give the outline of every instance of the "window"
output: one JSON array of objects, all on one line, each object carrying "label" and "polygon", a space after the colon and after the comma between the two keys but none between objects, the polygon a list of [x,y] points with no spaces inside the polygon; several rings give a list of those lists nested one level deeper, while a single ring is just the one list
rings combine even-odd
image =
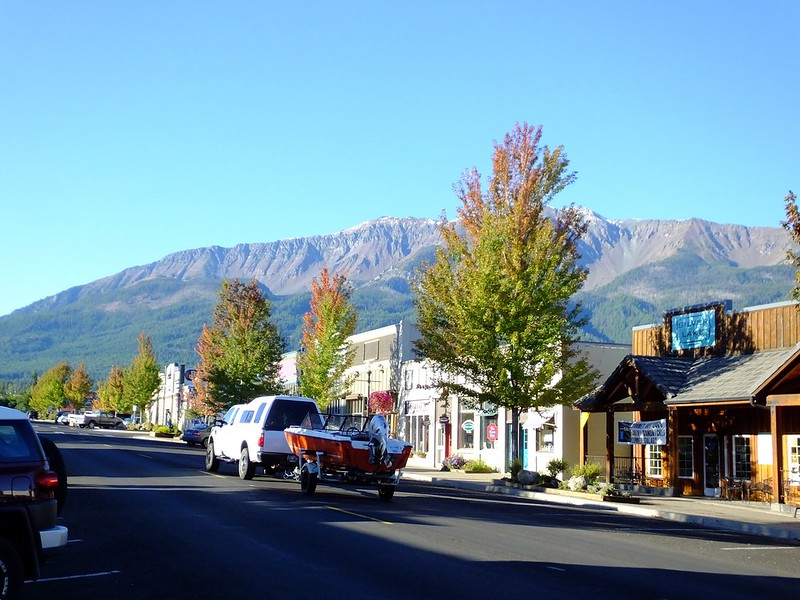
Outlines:
[{"label": "window", "polygon": [[749,436],[734,436],[733,440],[734,448],[734,468],[733,477],[740,479],[751,479],[751,445]]},{"label": "window", "polygon": [[800,484],[800,436],[789,436],[787,440],[788,444],[789,457],[789,485],[796,486]]},{"label": "window", "polygon": [[474,411],[466,411],[460,413],[458,435],[458,448],[474,448],[474,432],[475,426],[474,415]]},{"label": "window", "polygon": [[678,436],[678,474],[679,478],[693,478],[694,474],[693,461],[693,438],[690,436]]},{"label": "window", "polygon": [[241,417],[240,422],[241,423],[250,423],[252,420],[254,414],[254,410],[244,410]]},{"label": "window", "polygon": [[647,470],[647,476],[652,477],[662,477],[662,453],[661,446],[655,445],[646,445],[646,456],[645,458]]}]

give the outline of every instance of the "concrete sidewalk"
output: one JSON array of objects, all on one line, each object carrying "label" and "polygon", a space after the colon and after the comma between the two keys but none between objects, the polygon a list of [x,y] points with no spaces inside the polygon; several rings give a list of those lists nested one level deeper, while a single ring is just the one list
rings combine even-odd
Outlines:
[{"label": "concrete sidewalk", "polygon": [[658,518],[684,523],[694,524],[717,529],[788,540],[800,540],[800,517],[795,517],[793,508],[786,512],[790,508],[756,502],[730,501],[712,498],[678,498],[641,495],[635,495],[641,501],[637,504],[604,501],[570,496],[563,496],[505,486],[501,481],[505,475],[496,473],[482,474],[466,473],[458,471],[441,471],[410,466],[403,470],[402,479],[429,482],[450,487],[527,498],[542,502],[567,504],[640,516]]}]

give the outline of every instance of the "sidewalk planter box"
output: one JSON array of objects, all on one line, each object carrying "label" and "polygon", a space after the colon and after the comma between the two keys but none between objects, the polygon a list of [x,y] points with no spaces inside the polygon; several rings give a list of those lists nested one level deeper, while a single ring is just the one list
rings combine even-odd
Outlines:
[{"label": "sidewalk planter box", "polygon": [[524,485],[511,482],[507,480],[494,480],[493,484],[497,486],[505,486],[530,491],[548,494],[586,499],[601,502],[608,502],[640,504],[640,498],[627,496],[616,496],[596,494],[586,492],[565,490],[554,488],[544,487],[533,485]]}]

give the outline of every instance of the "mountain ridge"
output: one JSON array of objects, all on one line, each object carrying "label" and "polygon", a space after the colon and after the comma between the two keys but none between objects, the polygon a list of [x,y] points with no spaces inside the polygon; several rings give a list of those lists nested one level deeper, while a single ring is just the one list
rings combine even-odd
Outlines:
[{"label": "mountain ridge", "polygon": [[[438,220],[411,217],[385,217],[355,225],[340,232],[259,243],[243,243],[230,247],[212,246],[174,252],[157,261],[133,267],[83,285],[73,287],[0,317],[0,380],[17,379],[34,370],[41,371],[66,358],[71,364],[86,360],[78,351],[86,348],[96,357],[91,359],[94,377],[105,377],[108,365],[127,363],[119,337],[133,335],[133,340],[125,340],[126,348],[135,342],[137,324],[151,335],[160,357],[191,363],[202,323],[208,322],[222,278],[258,279],[273,302],[275,316],[291,348],[296,347],[311,281],[324,266],[345,276],[353,288],[361,331],[414,316],[408,282],[419,265],[433,257],[434,250],[441,242]],[[587,281],[578,297],[590,322],[584,333],[592,339],[629,343],[631,326],[653,321],[666,308],[726,297],[736,304],[762,304],[787,299],[794,282],[794,271],[785,260],[790,241],[784,229],[715,223],[700,219],[674,220],[607,219],[588,209],[580,208],[588,225],[587,235],[580,241],[581,265],[588,269]]]}]

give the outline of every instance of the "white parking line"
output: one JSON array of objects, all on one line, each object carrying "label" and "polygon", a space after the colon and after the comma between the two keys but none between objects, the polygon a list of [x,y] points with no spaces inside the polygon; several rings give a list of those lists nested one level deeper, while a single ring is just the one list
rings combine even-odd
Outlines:
[{"label": "white parking line", "polygon": [[35,580],[26,580],[25,584],[34,583],[39,583],[59,581],[79,579],[113,575],[122,573],[120,570],[109,571],[87,574],[49,578],[42,578]]}]

